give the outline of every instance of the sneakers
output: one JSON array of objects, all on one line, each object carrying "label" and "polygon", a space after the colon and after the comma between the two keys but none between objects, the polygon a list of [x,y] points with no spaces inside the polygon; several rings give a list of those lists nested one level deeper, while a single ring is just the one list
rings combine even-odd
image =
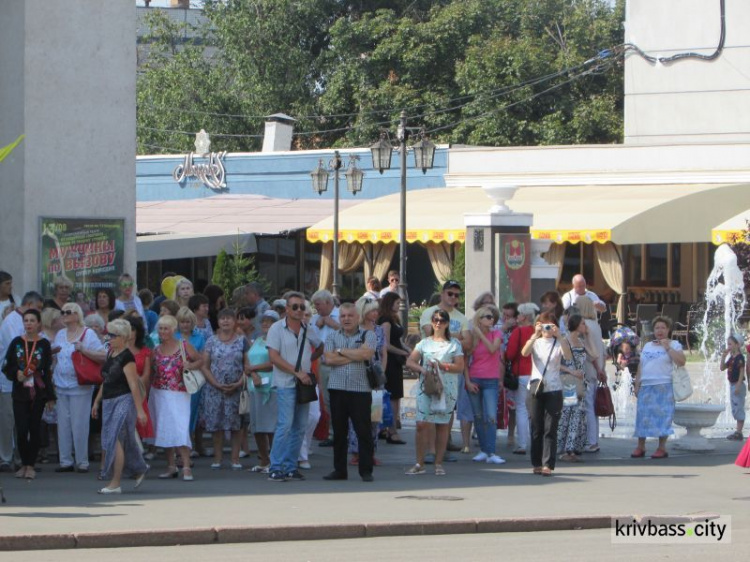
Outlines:
[{"label": "sneakers", "polygon": [[475,462],[483,462],[487,461],[489,457],[488,456],[485,452],[481,452],[475,456],[471,459]]},{"label": "sneakers", "polygon": [[97,493],[100,494],[104,495],[117,494],[121,494],[122,492],[121,487],[111,488],[105,487],[100,489]]},{"label": "sneakers", "polygon": [[294,470],[290,472],[288,472],[285,476],[286,480],[293,481],[301,481],[305,480],[305,478],[303,474],[298,471],[300,470]]},{"label": "sneakers", "polygon": [[497,455],[493,454],[486,459],[487,464],[494,464],[498,465],[505,464],[506,462],[503,458]]},{"label": "sneakers", "polygon": [[298,464],[299,468],[305,470],[309,470],[312,468],[310,462],[305,460],[306,461],[299,461]]},{"label": "sneakers", "polygon": [[409,469],[404,473],[407,475],[421,475],[426,474],[426,471],[424,467],[423,467],[419,464],[415,464],[414,466]]},{"label": "sneakers", "polygon": [[268,474],[270,471],[270,465],[256,465],[249,469],[247,470],[254,473],[256,473]]},{"label": "sneakers", "polygon": [[285,482],[286,478],[283,472],[279,471],[274,471],[269,473],[268,480],[272,482]]}]

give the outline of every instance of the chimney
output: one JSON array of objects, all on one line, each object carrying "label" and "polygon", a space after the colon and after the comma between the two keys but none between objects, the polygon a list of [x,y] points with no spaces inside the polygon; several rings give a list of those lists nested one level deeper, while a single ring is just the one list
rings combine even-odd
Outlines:
[{"label": "chimney", "polygon": [[265,125],[265,131],[263,141],[262,152],[270,152],[287,151],[291,150],[294,119],[286,114],[279,113],[268,116]]}]

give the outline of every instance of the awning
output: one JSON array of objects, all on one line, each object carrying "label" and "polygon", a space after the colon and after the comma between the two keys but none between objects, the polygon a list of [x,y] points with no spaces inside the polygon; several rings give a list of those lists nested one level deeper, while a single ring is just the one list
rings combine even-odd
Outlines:
[{"label": "awning", "polygon": [[[750,184],[721,185],[683,184],[679,185],[572,186],[521,187],[507,204],[514,212],[533,213],[532,238],[558,242],[605,243],[609,241],[619,244],[706,242],[711,239],[711,228],[736,213],[736,208],[750,208]],[[493,203],[481,188],[462,187],[412,191],[407,193],[407,242],[463,242],[465,238],[464,215],[487,212]],[[399,242],[400,198],[397,194],[364,202],[340,213],[339,240],[349,242]],[[307,239],[311,242],[325,242],[333,239],[332,216],[308,228]]]},{"label": "awning", "polygon": [[[278,235],[303,229],[331,214],[333,210],[333,201],[329,199],[279,199],[253,195],[218,195],[199,199],[159,201],[142,201],[136,203],[136,252],[138,261],[214,256],[224,249],[230,252],[238,238],[246,252],[257,252],[255,235]],[[340,206],[345,209],[355,203],[349,200],[340,202]]]},{"label": "awning", "polygon": [[740,213],[725,221],[713,229],[711,233],[711,240],[715,245],[719,245],[723,243],[733,243],[736,241],[744,241],[750,218],[750,209]]}]

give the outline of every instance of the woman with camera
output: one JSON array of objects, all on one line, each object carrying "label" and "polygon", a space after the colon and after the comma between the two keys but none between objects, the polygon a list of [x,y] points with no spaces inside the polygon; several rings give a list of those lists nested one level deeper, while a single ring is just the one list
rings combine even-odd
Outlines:
[{"label": "woman with camera", "polygon": [[534,334],[525,344],[521,352],[524,357],[532,357],[532,372],[529,384],[527,400],[531,430],[531,445],[530,450],[533,473],[545,476],[552,476],[555,466],[557,446],[557,431],[563,405],[563,387],[560,375],[561,359],[571,361],[573,356],[570,345],[561,334],[554,313],[548,310],[538,316]]}]

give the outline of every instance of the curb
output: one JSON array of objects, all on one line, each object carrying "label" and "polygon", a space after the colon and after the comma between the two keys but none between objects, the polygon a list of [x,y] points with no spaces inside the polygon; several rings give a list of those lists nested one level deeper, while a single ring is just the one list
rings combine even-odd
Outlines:
[{"label": "curb", "polygon": [[[81,548],[109,548],[220,544],[239,543],[344,539],[398,536],[443,535],[601,529],[610,527],[612,518],[631,519],[643,519],[647,517],[642,515],[595,515],[584,516],[472,519],[415,522],[411,521],[397,522],[347,523],[335,524],[247,526],[186,529],[142,530],[111,532],[0,536],[0,551],[45,550],[57,550]],[[653,517],[663,519],[693,520],[691,516],[662,516]]]}]

